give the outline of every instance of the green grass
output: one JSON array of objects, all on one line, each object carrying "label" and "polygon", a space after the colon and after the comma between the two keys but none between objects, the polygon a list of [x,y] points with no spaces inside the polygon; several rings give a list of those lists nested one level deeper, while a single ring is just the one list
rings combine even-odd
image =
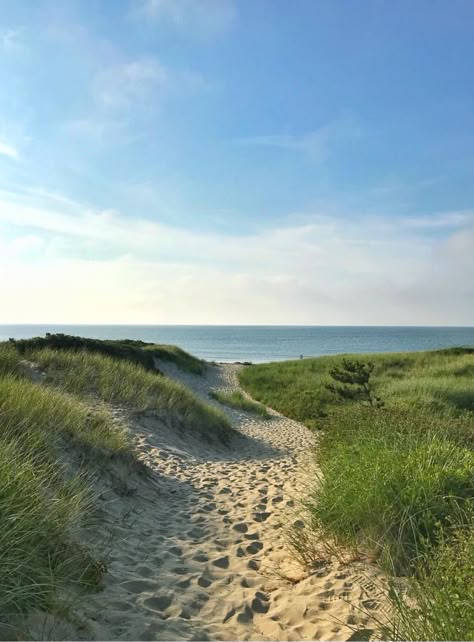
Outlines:
[{"label": "green grass", "polygon": [[45,337],[38,337],[20,340],[10,340],[11,346],[16,348],[20,354],[27,354],[45,348],[50,348],[55,350],[80,351],[95,353],[140,365],[147,370],[157,372],[155,365],[155,358],[161,359],[175,363],[179,369],[201,375],[205,367],[205,362],[191,355],[180,348],[175,346],[149,343],[137,340],[101,340],[67,335],[59,333],[55,334],[47,333]]},{"label": "green grass", "polygon": [[226,392],[216,390],[210,392],[209,396],[223,404],[237,409],[242,410],[256,414],[264,418],[269,418],[270,416],[266,408],[263,404],[251,400],[240,391]]},{"label": "green grass", "polygon": [[143,349],[145,353],[150,353],[156,358],[174,363],[180,369],[186,372],[199,375],[202,375],[207,366],[206,362],[188,353],[177,346],[157,344],[147,344]]},{"label": "green grass", "polygon": [[444,541],[439,545],[435,555],[427,555],[418,566],[419,574],[410,580],[407,593],[401,591],[394,585],[391,590],[393,609],[393,613],[389,623],[381,627],[383,639],[396,640],[474,640],[474,530],[467,528],[461,528],[450,536],[449,541]]},{"label": "green grass", "polygon": [[[471,383],[474,370],[474,348],[460,348],[427,352],[363,355],[363,360],[375,362],[375,369],[373,377],[376,384],[376,392],[387,403],[409,408],[422,407],[436,413],[440,411],[458,416],[464,410],[474,410],[474,388]],[[242,369],[239,374],[241,384],[254,398],[286,415],[313,427],[318,425],[319,419],[341,403],[324,386],[330,381],[329,370],[341,362],[343,355],[257,365]],[[352,359],[361,355],[350,355]]]},{"label": "green grass", "polygon": [[[64,607],[57,599],[70,591],[99,589],[104,568],[102,563],[93,559],[87,549],[78,544],[79,532],[92,516],[94,504],[88,480],[92,471],[96,474],[106,466],[108,460],[126,464],[126,469],[132,471],[138,465],[126,427],[116,419],[109,404],[118,405],[137,412],[152,411],[178,429],[196,431],[205,438],[227,440],[233,431],[223,413],[200,401],[187,389],[162,376],[148,370],[125,351],[121,356],[114,352],[112,356],[88,349],[56,350],[7,342],[0,345],[0,617],[3,623],[17,622],[36,609],[53,612]],[[44,376],[31,379],[32,370],[21,361],[29,360],[45,372]]]},{"label": "green grass", "polygon": [[207,439],[219,439],[225,442],[229,439],[233,431],[228,420],[222,412],[202,402],[186,387],[171,379],[148,372],[138,365],[87,352],[73,352],[45,349],[29,353],[29,358],[46,371],[46,382],[52,385],[58,386],[74,394],[97,397],[103,401],[124,406],[136,412],[152,411],[167,423],[179,429],[195,432]]},{"label": "green grass", "polygon": [[[437,542],[441,532],[462,520],[463,516],[474,504],[474,451],[455,443],[444,430],[444,421],[418,410],[410,412],[399,408],[379,410],[361,407],[341,409],[327,421],[328,426],[322,437],[320,459],[321,477],[309,502],[315,528],[323,528],[344,545],[361,549],[380,561],[386,570],[400,574],[411,573],[420,555]],[[451,430],[455,430],[457,419],[451,418]]]},{"label": "green grass", "polygon": [[94,408],[70,394],[41,386],[19,375],[19,356],[10,345],[0,344],[0,516],[2,526],[0,530],[0,608],[3,622],[35,609],[54,610],[55,595],[73,587],[96,588],[100,585],[101,566],[77,542],[77,533],[91,509],[91,497],[83,477],[76,474],[73,479],[65,473],[66,452],[74,451],[83,464],[84,472],[101,466],[107,458],[121,458],[132,467],[134,460],[131,445],[124,427],[116,421],[106,408]]},{"label": "green grass", "polygon": [[[324,385],[330,382],[329,370],[342,361],[342,356],[258,365],[240,371],[241,384],[253,397],[312,428],[320,428],[318,459],[321,474],[305,501],[315,534],[330,542],[351,548],[378,561],[388,573],[408,576],[409,593],[392,590],[393,618],[379,633],[382,639],[433,640],[473,639],[474,625],[473,588],[474,530],[474,348],[457,348],[428,352],[352,356],[375,365],[373,380],[376,394],[385,402],[384,408],[372,408],[332,395]],[[304,553],[305,541],[295,541],[295,547]]]}]

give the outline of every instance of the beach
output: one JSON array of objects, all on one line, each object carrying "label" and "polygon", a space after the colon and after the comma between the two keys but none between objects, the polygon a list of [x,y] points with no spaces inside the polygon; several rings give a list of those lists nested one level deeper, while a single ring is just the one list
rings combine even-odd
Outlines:
[{"label": "beach", "polygon": [[[152,472],[151,478],[136,482],[133,493],[123,496],[104,489],[99,502],[99,519],[93,530],[99,529],[103,541],[112,534],[104,590],[79,601],[75,612],[85,628],[77,630],[55,618],[37,622],[33,637],[53,638],[174,640],[193,639],[245,640],[258,639],[288,640],[295,639],[347,640],[353,631],[370,628],[371,613],[382,614],[384,577],[370,565],[348,559],[333,560],[321,553],[317,564],[310,572],[293,555],[288,538],[292,528],[305,529],[305,516],[300,503],[303,491],[314,472],[311,454],[317,443],[309,429],[272,411],[268,420],[229,408],[225,410],[238,433],[227,447],[168,429],[155,416],[144,417],[130,425],[141,459]],[[203,376],[180,372],[173,364],[161,362],[156,365],[170,377],[178,378],[207,402],[209,389],[232,390],[238,388],[236,365],[210,366]]]}]

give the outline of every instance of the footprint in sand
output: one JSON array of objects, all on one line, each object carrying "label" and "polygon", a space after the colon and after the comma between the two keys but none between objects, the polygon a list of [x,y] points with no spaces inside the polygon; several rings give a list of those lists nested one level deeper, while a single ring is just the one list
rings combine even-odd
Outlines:
[{"label": "footprint in sand", "polygon": [[252,554],[256,554],[262,550],[263,549],[263,545],[260,541],[256,541],[254,542],[248,546],[246,548],[247,553]]},{"label": "footprint in sand", "polygon": [[256,512],[258,513],[254,513],[253,518],[254,516],[254,521],[258,522],[262,522],[266,521],[271,514],[270,512]]},{"label": "footprint in sand", "polygon": [[149,609],[161,611],[165,610],[169,608],[173,602],[173,596],[165,595],[159,595],[157,596],[150,597],[144,600],[144,605]]},{"label": "footprint in sand", "polygon": [[228,556],[224,556],[222,557],[217,559],[212,562],[213,565],[219,567],[217,568],[227,569],[229,566],[229,558]]}]

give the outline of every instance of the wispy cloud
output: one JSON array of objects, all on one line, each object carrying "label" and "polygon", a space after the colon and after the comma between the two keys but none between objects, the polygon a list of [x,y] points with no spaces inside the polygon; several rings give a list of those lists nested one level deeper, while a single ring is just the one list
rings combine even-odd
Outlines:
[{"label": "wispy cloud", "polygon": [[318,162],[322,162],[326,160],[331,150],[332,145],[345,141],[358,138],[362,135],[362,128],[351,118],[347,118],[343,117],[330,122],[314,130],[305,132],[301,134],[284,133],[265,135],[259,135],[240,138],[235,141],[243,145],[270,147],[305,153]]},{"label": "wispy cloud", "polygon": [[185,33],[200,38],[214,37],[227,32],[236,20],[237,12],[233,0],[141,0],[133,5],[137,14],[148,19],[152,19],[155,23],[167,25]]},{"label": "wispy cloud", "polygon": [[35,319],[80,322],[188,322],[191,314],[194,323],[427,323],[468,323],[474,311],[474,267],[472,260],[474,213],[443,239],[428,236],[385,217],[355,220],[317,215],[300,224],[273,226],[240,235],[194,231],[110,210],[96,211],[54,194],[41,193],[41,206],[34,192],[25,195],[0,193],[0,229],[17,230],[16,235],[0,252],[0,269],[8,266],[14,279],[0,283],[0,296],[14,296],[13,282],[22,299],[11,297],[10,321],[32,321],[32,312],[21,303],[26,298],[37,307]]},{"label": "wispy cloud", "polygon": [[113,109],[119,109],[131,106],[135,109],[148,102],[152,94],[155,100],[174,92],[200,89],[205,86],[205,82],[201,75],[195,72],[167,67],[155,58],[144,58],[119,63],[99,70],[94,79],[94,89],[95,97],[102,106]]},{"label": "wispy cloud", "polygon": [[11,159],[16,161],[19,160],[19,153],[17,149],[13,146],[4,142],[0,141],[0,156],[5,156]]}]

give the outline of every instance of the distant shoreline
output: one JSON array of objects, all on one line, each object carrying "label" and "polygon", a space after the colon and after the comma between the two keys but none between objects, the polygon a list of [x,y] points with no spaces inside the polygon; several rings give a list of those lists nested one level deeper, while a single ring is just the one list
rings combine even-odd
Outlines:
[{"label": "distant shoreline", "polygon": [[155,343],[177,345],[202,359],[223,363],[247,362],[261,363],[299,359],[301,355],[308,357],[350,353],[371,353],[406,352],[437,349],[461,345],[466,346],[474,345],[474,327],[368,326],[217,326],[189,325],[120,325],[0,324],[0,340],[27,338],[42,336],[47,332],[75,335],[98,339],[132,339]]}]

